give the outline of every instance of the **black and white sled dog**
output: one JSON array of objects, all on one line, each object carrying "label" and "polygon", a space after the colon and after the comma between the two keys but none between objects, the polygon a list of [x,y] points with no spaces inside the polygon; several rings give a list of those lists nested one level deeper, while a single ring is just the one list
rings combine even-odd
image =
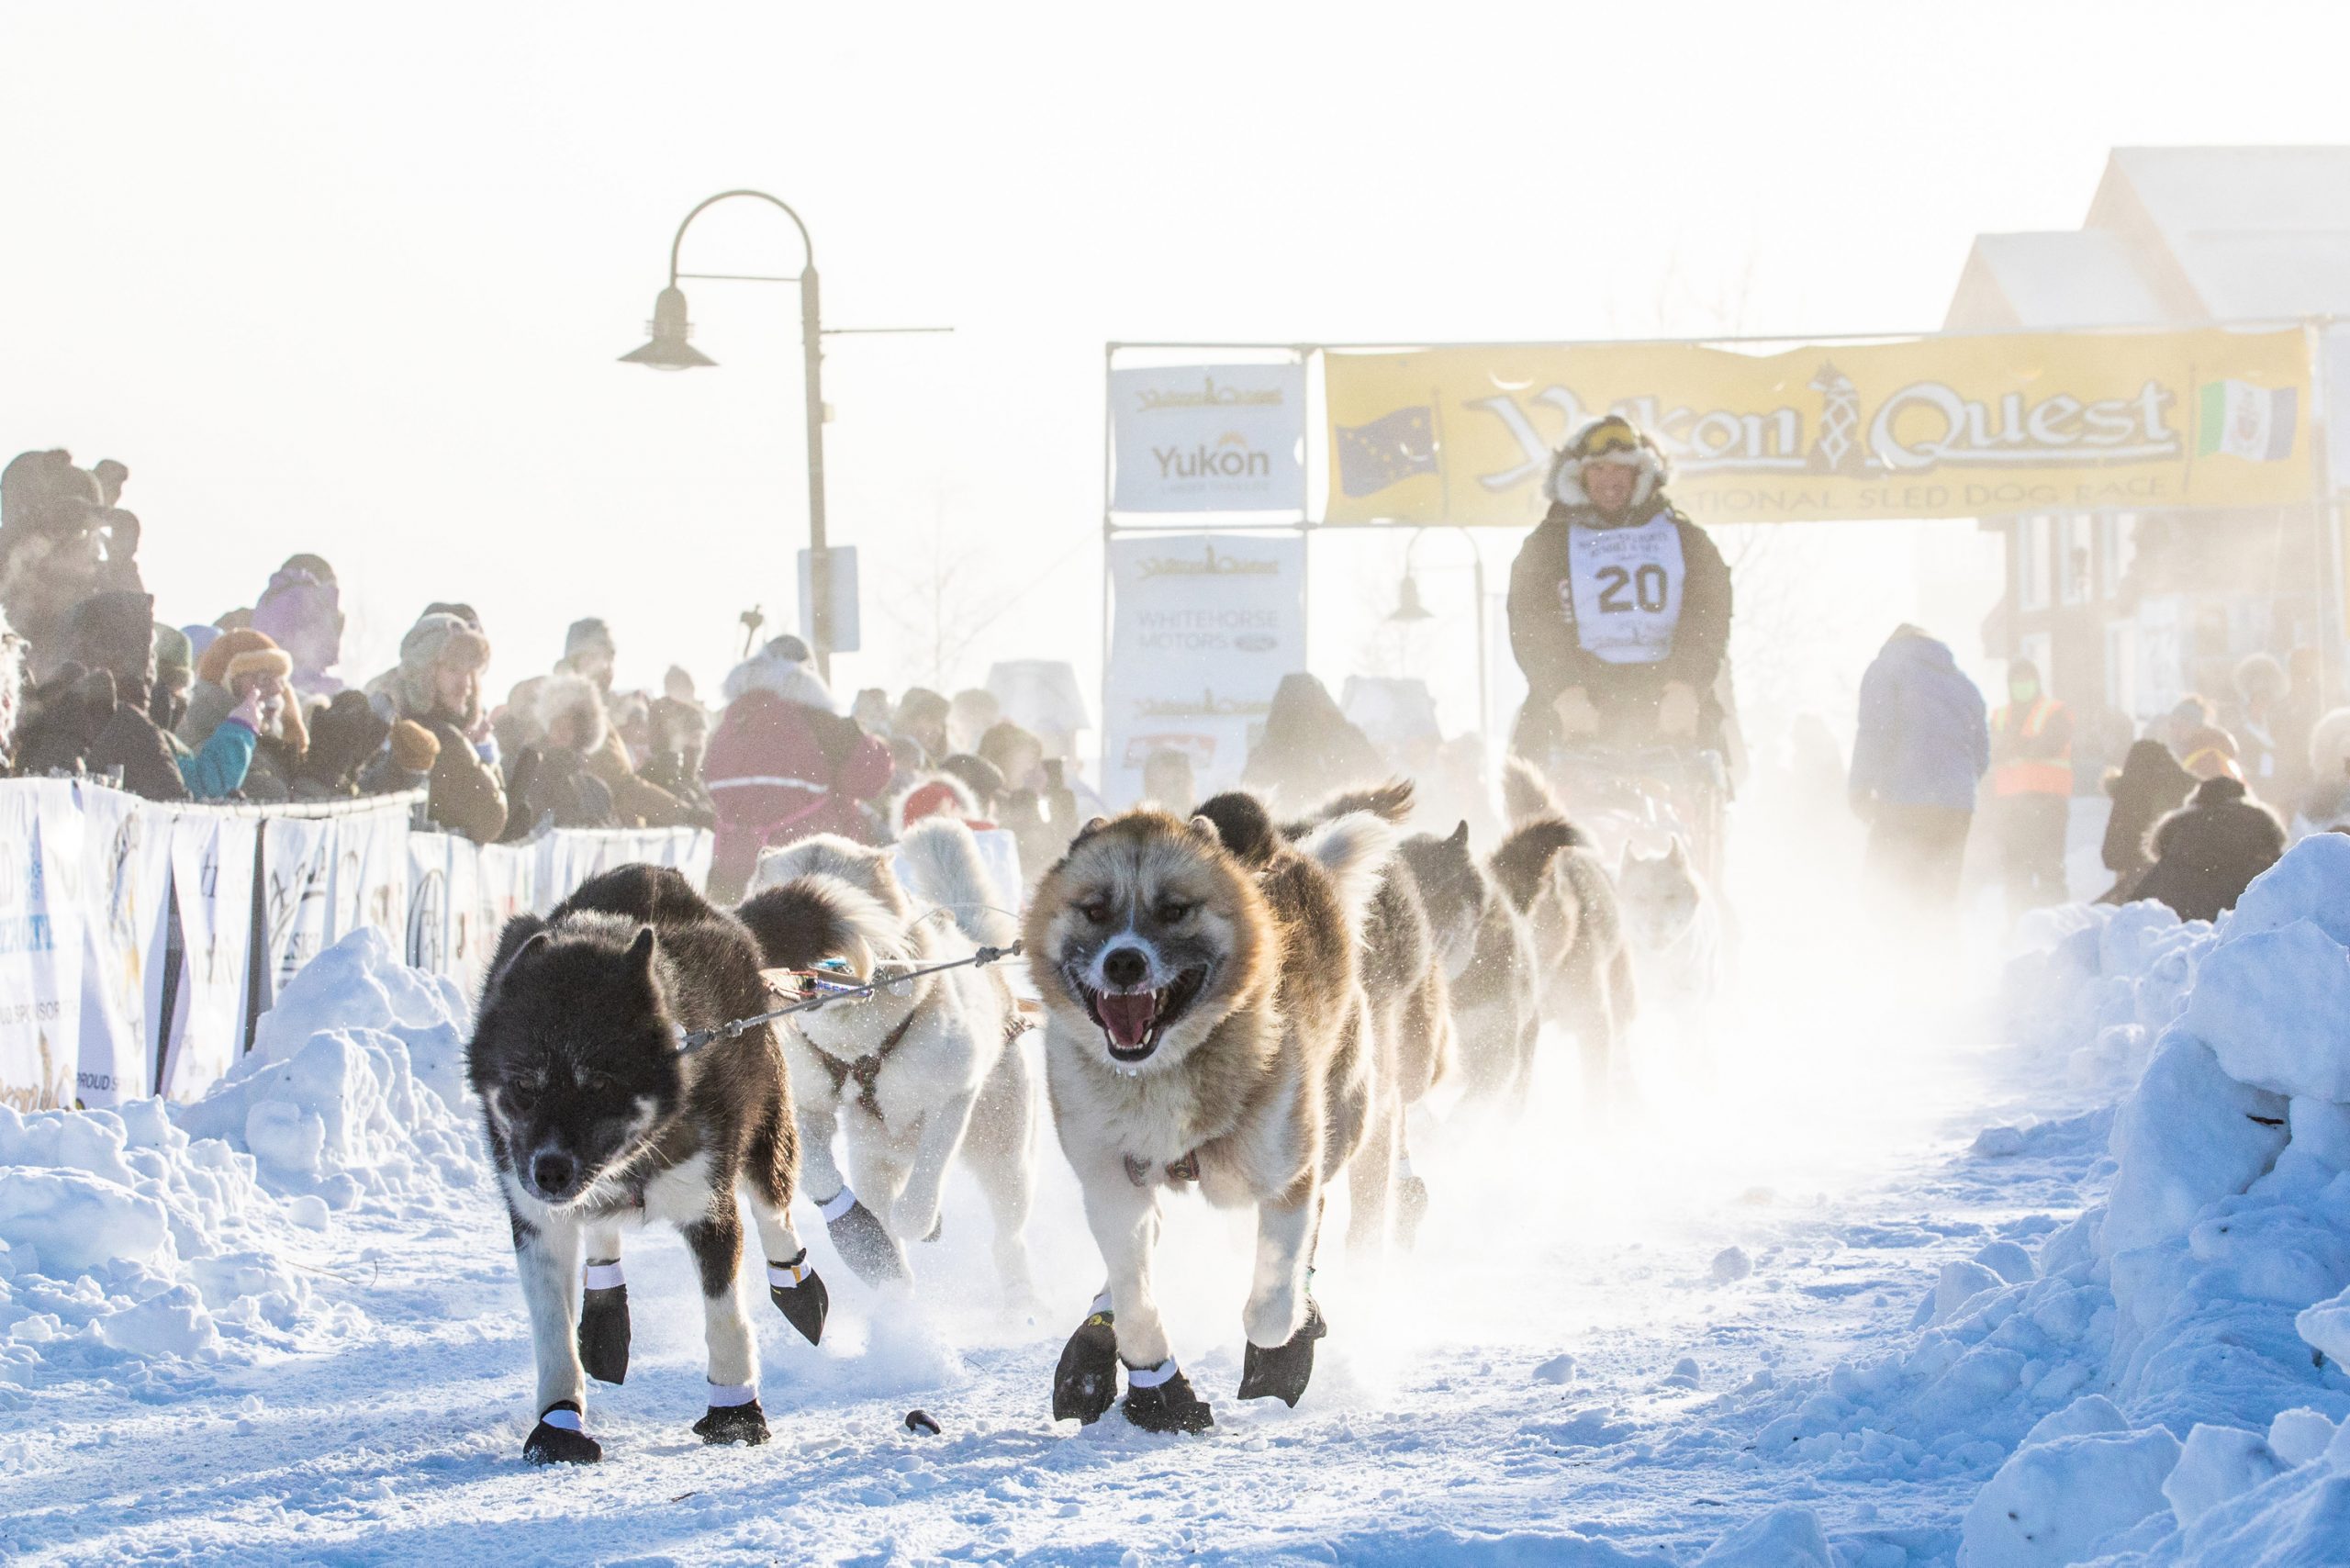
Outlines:
[{"label": "black and white sled dog", "polygon": [[1674,1020],[1684,1045],[1703,1046],[1722,980],[1727,956],[1724,913],[1705,877],[1693,864],[1684,843],[1676,834],[1664,856],[1646,857],[1628,844],[1616,880],[1625,934],[1642,999]]},{"label": "black and white sled dog", "polygon": [[[1428,1200],[1425,1180],[1412,1169],[1406,1133],[1407,1114],[1448,1074],[1454,1050],[1449,986],[1415,867],[1398,854],[1382,866],[1376,892],[1365,913],[1360,959],[1373,1042],[1374,1088],[1371,1122],[1362,1148],[1348,1167],[1349,1250],[1375,1257],[1388,1240],[1391,1215],[1395,1236],[1406,1247],[1413,1245]],[[1307,819],[1283,825],[1283,837],[1303,843],[1322,824],[1361,811],[1396,826],[1408,820],[1416,802],[1413,784],[1400,779],[1374,788],[1340,793],[1326,801]]]},{"label": "black and white sled dog", "polygon": [[1054,1416],[1092,1422],[1117,1398],[1120,1361],[1126,1367],[1125,1415],[1145,1429],[1200,1431],[1214,1422],[1179,1367],[1151,1290],[1160,1189],[1194,1182],[1212,1204],[1257,1210],[1256,1268],[1242,1319],[1248,1341],[1239,1396],[1298,1400],[1311,1375],[1315,1341],[1327,1331],[1307,1289],[1326,1187],[1358,1152],[1370,1117],[1374,1077],[1367,1005],[1355,955],[1395,835],[1378,817],[1359,812],[1319,825],[1294,847],[1282,839],[1254,797],[1226,794],[1207,801],[1189,822],[1147,809],[1090,823],[1038,883],[1024,926],[1030,970],[1046,1005],[1046,1072],[1055,1120],[1108,1274],[1107,1289],[1063,1350],[1054,1386]]},{"label": "black and white sled dog", "polygon": [[633,865],[593,878],[544,919],[519,914],[502,931],[466,1056],[511,1226],[536,1357],[539,1421],[524,1444],[528,1460],[592,1463],[602,1449],[584,1429],[585,1377],[617,1384],[625,1377],[631,1333],[620,1249],[623,1227],[655,1219],[678,1226],[695,1260],[704,1299],[709,1409],[693,1429],[708,1442],[764,1442],[768,1429],[757,1395],[757,1345],[735,1289],[744,1240],[738,1192],[752,1212],[775,1305],[812,1344],[821,1337],[828,1300],[789,1219],[798,1156],[781,1048],[765,1025],[686,1050],[688,1034],[766,1012],[771,1005],[755,942],[737,920],[707,903],[676,870]]},{"label": "black and white sled dog", "polygon": [[[783,1037],[792,1081],[805,1182],[845,1261],[870,1284],[912,1277],[905,1245],[940,1235],[942,1183],[957,1154],[989,1199],[993,1213],[995,1264],[1010,1302],[1033,1299],[1024,1232],[1035,1183],[1035,1075],[1017,1038],[1024,1028],[1001,968],[969,966],[888,987],[867,1000],[794,1014]],[[890,852],[824,834],[764,855],[741,917],[757,936],[768,968],[805,971],[835,963],[858,980],[969,958],[979,946],[1008,947],[1018,934],[963,822],[937,815],[914,823],[896,848],[904,881],[892,869]]]},{"label": "black and white sled dog", "polygon": [[1503,792],[1510,830],[1488,862],[1491,874],[1528,923],[1535,950],[1541,1016],[1575,1036],[1580,1049],[1586,1095],[1595,1099],[1611,1093],[1628,1067],[1619,1048],[1621,1036],[1635,1014],[1636,983],[1625,941],[1617,892],[1606,869],[1532,765],[1513,756],[1504,769]]},{"label": "black and white sled dog", "polygon": [[1530,1088],[1540,1023],[1538,967],[1529,923],[1471,849],[1469,824],[1464,819],[1449,835],[1415,834],[1401,845],[1398,857],[1411,868],[1434,934],[1438,958],[1448,977],[1455,1048],[1466,1103],[1514,1110],[1523,1106]]}]

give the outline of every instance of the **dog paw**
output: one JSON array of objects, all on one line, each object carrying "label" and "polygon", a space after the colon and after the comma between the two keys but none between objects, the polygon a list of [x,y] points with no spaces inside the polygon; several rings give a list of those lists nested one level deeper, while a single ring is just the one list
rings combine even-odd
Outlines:
[{"label": "dog paw", "polygon": [[588,1375],[600,1382],[614,1384],[623,1383],[629,1361],[631,1328],[625,1284],[600,1289],[586,1290],[578,1329],[578,1346],[582,1365]]},{"label": "dog paw", "polygon": [[943,1210],[934,1215],[932,1223],[923,1239],[926,1243],[934,1243],[939,1240],[943,1234]]},{"label": "dog paw", "polygon": [[1250,1347],[1280,1347],[1292,1340],[1307,1323],[1313,1310],[1310,1299],[1302,1292],[1281,1287],[1260,1297],[1252,1297],[1244,1306],[1243,1327]]},{"label": "dog paw", "polygon": [[1244,1400],[1276,1396],[1293,1408],[1309,1383],[1313,1369],[1315,1342],[1326,1335],[1327,1329],[1316,1305],[1309,1299],[1306,1321],[1286,1343],[1269,1350],[1250,1341],[1245,1349],[1244,1370],[1237,1395]]},{"label": "dog paw", "polygon": [[1417,1230],[1426,1216],[1428,1204],[1428,1189],[1424,1179],[1414,1174],[1402,1177],[1397,1183],[1396,1201],[1396,1232],[1399,1244],[1407,1249],[1416,1246]]},{"label": "dog paw", "polygon": [[[565,1401],[547,1410],[527,1438],[524,1448],[524,1458],[528,1462],[587,1464],[599,1462],[602,1457],[601,1445],[576,1427],[581,1416],[576,1406]],[[566,1424],[558,1424],[548,1417],[555,1417]]]},{"label": "dog paw", "polygon": [[691,1430],[707,1444],[739,1444],[755,1446],[768,1441],[769,1429],[762,1406],[755,1399],[743,1405],[710,1407],[702,1419],[695,1423]]},{"label": "dog paw", "polygon": [[820,1344],[829,1308],[829,1292],[821,1277],[811,1269],[806,1267],[804,1249],[796,1264],[781,1265],[769,1262],[770,1299],[782,1315],[811,1345]]},{"label": "dog paw", "polygon": [[911,1274],[901,1252],[878,1217],[859,1201],[838,1217],[827,1222],[827,1230],[837,1250],[855,1273],[868,1285],[876,1286],[905,1281]]},{"label": "dog paw", "polygon": [[1149,1386],[1131,1386],[1135,1370],[1129,1369],[1130,1386],[1123,1406],[1129,1422],[1147,1431],[1196,1433],[1212,1428],[1214,1424],[1211,1407],[1195,1394],[1183,1372],[1173,1371],[1162,1381]]},{"label": "dog paw", "polygon": [[1119,1362],[1112,1314],[1107,1309],[1091,1314],[1066,1343],[1056,1371],[1053,1390],[1053,1416],[1056,1420],[1074,1419],[1090,1426],[1104,1414],[1117,1396]]}]

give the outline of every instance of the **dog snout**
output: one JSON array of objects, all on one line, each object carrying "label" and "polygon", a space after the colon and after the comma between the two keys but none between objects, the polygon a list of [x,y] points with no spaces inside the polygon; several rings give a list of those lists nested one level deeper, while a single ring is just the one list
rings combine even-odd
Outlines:
[{"label": "dog snout", "polygon": [[576,1182],[579,1164],[572,1156],[557,1149],[542,1149],[533,1156],[531,1166],[532,1182],[541,1193],[552,1196],[566,1195]]},{"label": "dog snout", "polygon": [[1133,946],[1121,946],[1106,953],[1102,959],[1102,971],[1105,980],[1112,985],[1124,990],[1131,990],[1143,984],[1149,972],[1149,965],[1146,957],[1140,949]]}]

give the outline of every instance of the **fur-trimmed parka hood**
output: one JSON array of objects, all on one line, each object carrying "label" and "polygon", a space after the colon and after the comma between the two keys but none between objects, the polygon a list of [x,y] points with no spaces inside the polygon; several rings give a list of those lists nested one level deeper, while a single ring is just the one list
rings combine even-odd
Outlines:
[{"label": "fur-trimmed parka hood", "polygon": [[538,690],[535,705],[539,734],[547,735],[558,718],[571,717],[576,731],[573,745],[583,756],[592,754],[603,746],[609,723],[602,698],[596,686],[583,676],[558,673],[548,678]]},{"label": "fur-trimmed parka hood", "polygon": [[765,690],[790,701],[831,714],[839,712],[834,696],[811,666],[791,658],[776,646],[786,639],[778,639],[731,670],[722,686],[722,696],[730,702],[752,690]]},{"label": "fur-trimmed parka hood", "polygon": [[[1563,446],[1554,455],[1545,489],[1550,498],[1569,508],[1587,508],[1592,504],[1580,478],[1586,463],[1598,462],[1633,467],[1638,475],[1629,507],[1630,513],[1643,516],[1670,476],[1670,463],[1651,437],[1636,430],[1619,414],[1590,417],[1572,428]],[[1587,454],[1595,434],[1627,432],[1639,443],[1630,449]]]}]

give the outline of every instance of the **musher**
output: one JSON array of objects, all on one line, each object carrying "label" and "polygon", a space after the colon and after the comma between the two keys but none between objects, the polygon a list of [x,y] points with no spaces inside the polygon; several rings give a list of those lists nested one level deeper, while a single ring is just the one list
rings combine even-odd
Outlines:
[{"label": "musher", "polygon": [[1546,487],[1551,505],[1513,565],[1508,602],[1511,645],[1530,689],[1512,737],[1512,750],[1540,764],[1557,748],[1599,741],[1617,745],[1724,750],[1725,709],[1719,693],[1732,612],[1731,574],[1707,533],[1673,508],[1662,491],[1669,465],[1655,442],[1621,416],[1611,414],[1583,422],[1557,454]]}]

